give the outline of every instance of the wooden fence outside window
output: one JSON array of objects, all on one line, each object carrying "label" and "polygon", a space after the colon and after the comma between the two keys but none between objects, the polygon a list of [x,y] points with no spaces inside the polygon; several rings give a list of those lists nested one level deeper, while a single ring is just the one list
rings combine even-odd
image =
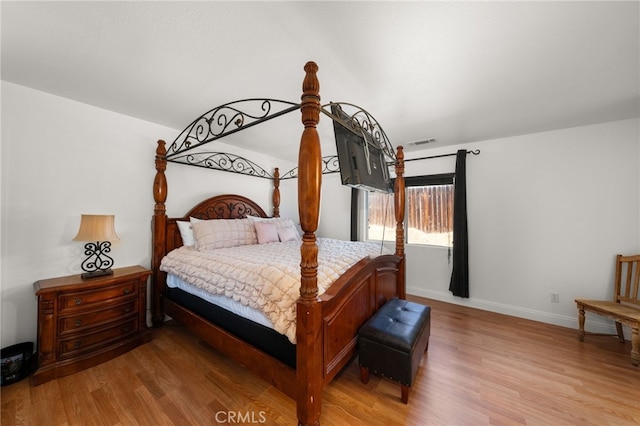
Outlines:
[{"label": "wooden fence outside window", "polygon": [[[453,185],[430,185],[426,186],[407,187],[406,205],[407,209],[407,221],[405,226],[410,230],[408,242],[411,243],[411,227],[421,233],[432,234],[450,234],[453,229],[453,199],[454,189]],[[384,227],[391,229],[395,228],[395,222],[393,200],[393,194],[387,194],[370,192],[368,201],[369,226]],[[393,233],[385,234],[385,240],[394,238]]]}]

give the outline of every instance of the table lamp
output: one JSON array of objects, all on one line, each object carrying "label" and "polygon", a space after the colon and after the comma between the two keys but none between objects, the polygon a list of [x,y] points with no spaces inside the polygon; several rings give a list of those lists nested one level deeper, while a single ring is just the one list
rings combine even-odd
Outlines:
[{"label": "table lamp", "polygon": [[82,279],[86,279],[113,274],[111,268],[114,263],[113,259],[107,255],[111,250],[111,242],[119,240],[114,228],[114,215],[90,215],[82,214],[80,226],[78,233],[73,239],[75,241],[86,241],[85,250],[86,259],[82,263],[82,269],[86,272],[81,275]]}]

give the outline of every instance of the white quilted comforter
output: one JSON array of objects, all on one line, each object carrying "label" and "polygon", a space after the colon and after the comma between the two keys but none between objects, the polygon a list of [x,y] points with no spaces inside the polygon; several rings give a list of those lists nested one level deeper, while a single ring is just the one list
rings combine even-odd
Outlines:
[{"label": "white quilted comforter", "polygon": [[[181,247],[170,252],[162,261],[160,269],[168,273],[174,274],[191,284],[213,294],[223,295],[252,308],[263,312],[272,322],[276,331],[287,336],[291,342],[295,344],[296,334],[296,302],[299,297],[300,277],[300,241],[247,245],[210,251],[199,251],[191,247]],[[381,254],[380,243],[355,242],[318,238],[318,287],[320,295],[341,275],[361,259],[368,256],[374,257]]]}]

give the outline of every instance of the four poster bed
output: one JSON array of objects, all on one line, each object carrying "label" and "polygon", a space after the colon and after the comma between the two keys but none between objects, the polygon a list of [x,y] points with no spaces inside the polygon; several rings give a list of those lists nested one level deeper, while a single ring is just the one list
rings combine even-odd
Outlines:
[{"label": "four poster bed", "polygon": [[[322,389],[356,355],[358,328],[388,300],[394,297],[405,298],[404,209],[404,166],[402,148],[393,153],[396,177],[394,184],[396,227],[395,253],[360,257],[345,267],[340,276],[328,283],[321,282],[323,256],[332,248],[323,248],[322,238],[316,238],[319,215],[321,175],[327,172],[328,161],[321,157],[320,141],[316,127],[322,112],[335,120],[321,105],[316,63],[310,62],[306,65],[301,104],[261,99],[262,107],[282,102],[284,109],[279,112],[265,114],[254,122],[246,123],[247,118],[233,103],[224,105],[225,109],[232,111],[232,120],[220,117],[218,108],[195,120],[167,150],[163,141],[159,141],[156,153],[156,173],[153,189],[155,207],[152,223],[152,318],[155,326],[160,326],[167,315],[185,325],[218,350],[247,368],[295,400],[299,424],[319,424]],[[257,203],[240,195],[220,195],[203,201],[178,218],[168,218],[166,214],[167,182],[164,172],[168,162],[183,162],[200,166],[216,163],[212,168],[217,168],[220,153],[205,153],[203,159],[198,159],[194,149],[223,136],[285,113],[300,109],[304,126],[300,144],[297,170],[288,173],[282,178],[298,177],[298,210],[302,235],[289,241],[275,244],[293,245],[298,257],[296,261],[296,299],[293,303],[293,328],[288,328],[288,337],[269,327],[210,304],[184,290],[168,284],[166,269],[174,253],[201,250],[189,248],[179,227],[190,222],[195,234],[206,226],[193,222],[198,219],[245,226],[248,217],[258,230],[258,222],[271,220]],[[234,164],[234,171],[271,179],[273,183],[273,217],[278,219],[280,199],[279,183],[281,179],[277,168],[272,176],[254,164],[237,166],[236,160],[223,153],[224,162]],[[228,249],[237,252],[253,250],[254,246],[241,245]],[[368,120],[363,125],[375,134],[377,123]],[[210,129],[215,123],[223,129],[217,133]],[[209,255],[216,256],[223,251],[216,248]]]}]

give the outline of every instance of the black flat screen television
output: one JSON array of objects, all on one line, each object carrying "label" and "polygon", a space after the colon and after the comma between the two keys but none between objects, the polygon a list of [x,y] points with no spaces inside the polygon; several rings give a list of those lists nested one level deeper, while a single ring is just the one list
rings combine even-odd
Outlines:
[{"label": "black flat screen television", "polygon": [[[380,146],[375,142],[373,137],[359,126],[355,125],[353,130],[334,119],[333,123],[337,152],[342,184],[365,190],[389,193],[393,191],[389,170],[384,153]],[[331,108],[332,114],[348,124],[352,120],[338,105],[332,104]]]}]

